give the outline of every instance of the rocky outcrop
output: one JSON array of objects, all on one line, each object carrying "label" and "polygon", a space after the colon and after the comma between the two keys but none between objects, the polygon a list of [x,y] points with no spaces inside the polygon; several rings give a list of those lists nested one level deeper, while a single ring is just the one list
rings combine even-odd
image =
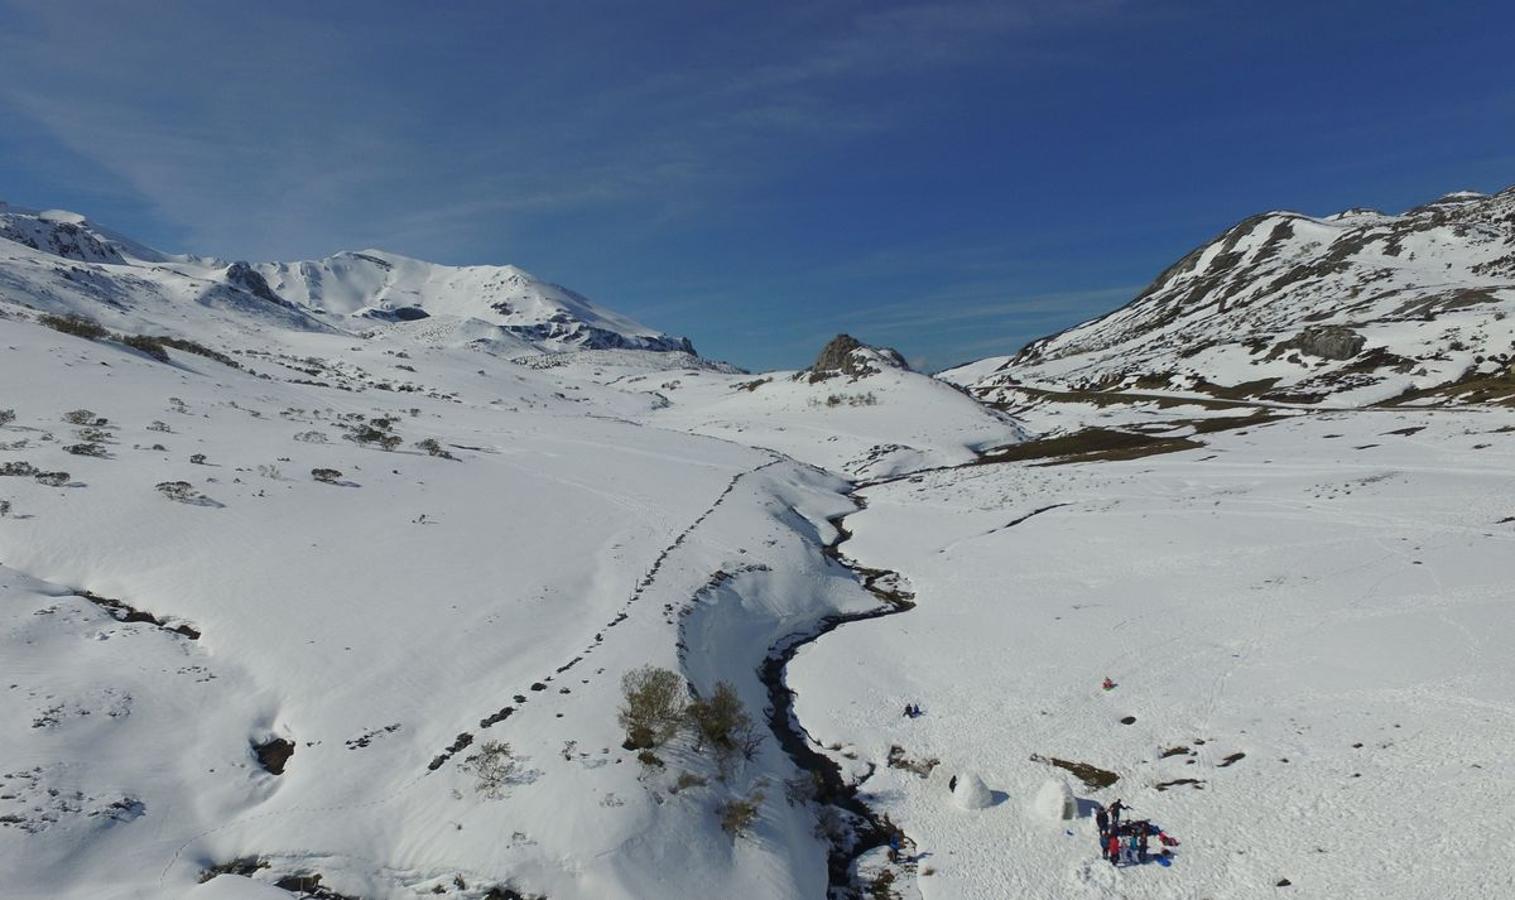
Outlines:
[{"label": "rocky outcrop", "polygon": [[826,344],[811,367],[799,374],[808,377],[809,383],[817,383],[831,377],[844,376],[855,379],[878,373],[885,368],[909,370],[908,364],[896,350],[869,346],[846,334],[839,334]]},{"label": "rocky outcrop", "polygon": [[1330,360],[1346,360],[1357,356],[1363,349],[1366,343],[1366,338],[1347,327],[1340,325],[1319,325],[1307,327],[1287,343],[1302,353]]}]

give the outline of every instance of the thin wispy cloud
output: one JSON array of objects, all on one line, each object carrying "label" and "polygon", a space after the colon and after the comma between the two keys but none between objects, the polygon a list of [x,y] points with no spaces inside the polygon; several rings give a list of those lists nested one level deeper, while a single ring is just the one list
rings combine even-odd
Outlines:
[{"label": "thin wispy cloud", "polygon": [[[1512,71],[1498,30],[1449,10],[1445,33],[1399,18],[1362,15],[1366,5],[1137,3],[1114,0],[801,0],[709,5],[690,0],[457,2],[161,0],[150,4],[0,0],[0,197],[26,205],[69,205],[162,248],[252,259],[294,259],[371,246],[448,263],[514,263],[750,366],[802,363],[828,330],[849,330],[942,363],[962,361],[989,340],[1015,345],[1119,304],[1168,263],[1245,215],[1282,206],[1322,213],[1360,204],[1400,210],[1455,188],[1501,189],[1508,181]],[[1382,58],[1457,56],[1459,66],[1384,71]],[[1280,67],[1278,46],[1309,45]]]}]

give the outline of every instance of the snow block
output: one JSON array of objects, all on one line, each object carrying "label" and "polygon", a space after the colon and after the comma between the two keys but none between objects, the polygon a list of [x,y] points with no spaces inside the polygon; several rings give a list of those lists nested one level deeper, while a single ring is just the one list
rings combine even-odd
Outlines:
[{"label": "snow block", "polygon": [[1078,807],[1076,798],[1071,788],[1065,780],[1057,779],[1048,779],[1039,789],[1031,805],[1031,812],[1038,818],[1050,821],[1064,821],[1076,818]]},{"label": "snow block", "polygon": [[993,805],[993,795],[981,778],[975,774],[968,774],[959,777],[957,785],[953,793],[954,801],[958,807],[968,810],[985,808]]}]

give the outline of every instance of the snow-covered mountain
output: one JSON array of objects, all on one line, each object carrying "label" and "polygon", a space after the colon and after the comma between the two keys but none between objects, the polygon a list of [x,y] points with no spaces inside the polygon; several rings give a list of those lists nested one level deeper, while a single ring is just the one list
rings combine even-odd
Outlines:
[{"label": "snow-covered mountain", "polygon": [[541,280],[514,266],[444,266],[377,250],[340,253],[322,260],[260,264],[164,254],[108,231],[75,212],[26,210],[0,204],[0,300],[98,320],[107,326],[150,325],[188,337],[213,340],[222,328],[245,331],[262,327],[361,334],[379,329],[402,330],[414,339],[433,344],[471,344],[507,355],[624,348],[695,355],[689,339],[671,337],[595,304],[571,290]]},{"label": "snow-covered mountain", "polygon": [[[1012,417],[953,385],[909,369],[897,353],[839,335],[805,370],[746,374],[660,343],[661,336],[512,269],[440,267],[374,251],[297,264],[257,265],[160,254],[69,213],[5,210],[0,264],[0,895],[19,900],[606,900],[1256,897],[1293,887],[1315,897],[1511,896],[1502,833],[1470,814],[1515,784],[1514,727],[1501,691],[1515,674],[1513,409],[1249,407],[1139,392],[1050,392]],[[1113,867],[1099,857],[1092,809],[1116,798],[1180,839],[1157,864]],[[649,666],[670,691],[637,713],[628,695]],[[1310,346],[1332,355],[1354,350],[1353,338],[1326,332]],[[953,373],[975,382],[1004,359]],[[1435,311],[1437,324],[1483,305]]]},{"label": "snow-covered mountain", "polygon": [[1515,395],[1515,187],[1491,196],[1461,191],[1396,216],[1359,208],[1323,218],[1278,211],[1248,218],[1172,265],[1136,298],[1119,310],[1032,343],[1012,357],[972,364],[944,376],[989,394],[1014,384],[1080,390],[1136,389],[1199,392],[1234,398],[1354,405],[1392,400],[1486,400]]}]

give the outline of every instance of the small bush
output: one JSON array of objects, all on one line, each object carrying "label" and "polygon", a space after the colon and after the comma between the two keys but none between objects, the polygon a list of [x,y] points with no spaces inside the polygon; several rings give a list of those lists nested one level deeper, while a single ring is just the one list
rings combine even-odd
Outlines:
[{"label": "small bush", "polygon": [[191,464],[202,465],[206,464],[207,458],[206,454],[200,453],[196,453],[189,456],[189,461]]},{"label": "small bush", "polygon": [[[392,451],[403,441],[398,435],[387,433],[388,420],[382,419],[377,419],[370,425],[361,424],[353,426],[345,438],[364,446],[375,445],[386,451]],[[375,427],[382,423],[384,427]]]},{"label": "small bush", "polygon": [[313,430],[297,433],[294,437],[295,440],[300,442],[322,444],[330,442],[327,435],[321,431]]},{"label": "small bush", "polygon": [[37,474],[37,468],[28,462],[22,461],[0,463],[0,476],[8,476],[29,477]]},{"label": "small bush", "polygon": [[476,752],[466,757],[460,767],[462,771],[472,774],[476,777],[475,789],[487,798],[496,799],[503,797],[505,788],[511,783],[517,768],[517,761],[513,758],[509,743],[496,741],[482,743]]},{"label": "small bush", "polygon": [[7,500],[0,500],[0,518],[9,517],[12,508],[11,501]]},{"label": "small bush", "polygon": [[414,446],[428,453],[430,456],[448,459],[454,459],[453,455],[448,451],[434,438],[427,438],[417,442]]},{"label": "small bush", "polygon": [[40,472],[35,475],[35,481],[44,485],[54,487],[60,487],[68,483],[71,479],[70,473],[61,471],[54,471],[52,472]]},{"label": "small bush", "polygon": [[149,339],[163,346],[208,358],[232,368],[239,369],[243,368],[240,363],[228,356],[191,340],[166,336],[156,336]]},{"label": "small bush", "polygon": [[97,418],[93,411],[86,409],[77,409],[64,414],[62,419],[65,423],[78,426],[103,426],[107,420]]},{"label": "small bush", "polygon": [[751,760],[761,742],[761,736],[732,685],[724,681],[718,683],[710,698],[694,700],[688,707],[688,719],[703,744],[708,742],[724,760],[738,753]]},{"label": "small bush", "polygon": [[112,440],[112,435],[106,429],[92,428],[82,428],[78,434],[79,438],[83,441],[89,442],[104,443]]},{"label": "small bush", "polygon": [[662,768],[666,763],[651,750],[643,749],[637,755],[638,761],[643,765],[650,768]]},{"label": "small bush", "polygon": [[149,431],[156,432],[171,433],[172,429],[165,423],[159,420],[155,420],[145,427]]},{"label": "small bush", "polygon": [[8,425],[15,420],[16,416],[14,409],[0,409],[0,428]]},{"label": "small bush", "polygon": [[37,319],[38,323],[59,332],[81,337],[90,340],[98,340],[109,336],[109,331],[90,319],[71,314],[59,315],[44,314]]},{"label": "small bush", "polygon": [[676,793],[697,786],[704,786],[708,783],[707,779],[694,773],[685,771],[680,773],[673,786],[670,790],[670,793]]},{"label": "small bush", "polygon": [[119,342],[124,345],[137,350],[152,358],[165,363],[171,361],[162,339],[143,335],[122,335]]},{"label": "small bush", "polygon": [[625,673],[622,679],[623,704],[620,709],[618,719],[627,736],[624,746],[628,749],[650,749],[666,743],[678,730],[684,719],[687,691],[682,677],[673,671],[648,665]]},{"label": "small bush", "polygon": [[158,484],[154,487],[167,498],[176,502],[190,503],[199,499],[200,495],[195,491],[189,482],[181,481],[166,481]]},{"label": "small bush", "polygon": [[342,477],[343,473],[339,470],[328,468],[313,468],[311,471],[311,477],[316,481],[329,484],[334,484]]},{"label": "small bush", "polygon": [[755,792],[747,798],[735,798],[722,804],[718,809],[721,827],[726,833],[734,837],[740,837],[749,833],[752,825],[755,821],[764,798],[762,792]]},{"label": "small bush", "polygon": [[108,455],[104,446],[98,443],[90,442],[77,443],[79,444],[66,445],[62,447],[64,451],[74,455],[99,458],[103,458]]}]

